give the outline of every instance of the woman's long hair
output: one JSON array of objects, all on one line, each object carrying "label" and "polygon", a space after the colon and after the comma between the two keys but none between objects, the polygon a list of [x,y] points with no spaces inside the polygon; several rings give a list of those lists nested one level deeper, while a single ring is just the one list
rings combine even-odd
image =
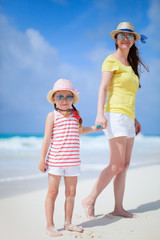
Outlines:
[{"label": "woman's long hair", "polygon": [[[139,51],[137,47],[135,45],[134,43],[130,49],[128,56],[128,61],[136,75],[139,77],[137,78],[140,78],[141,66],[142,66],[147,70],[145,71],[149,71],[148,65],[147,67],[145,64],[144,64],[139,56]],[[116,48],[117,50],[118,46],[116,43]],[[140,83],[139,82],[139,87],[141,87]],[[115,38],[117,37],[116,35]]]}]

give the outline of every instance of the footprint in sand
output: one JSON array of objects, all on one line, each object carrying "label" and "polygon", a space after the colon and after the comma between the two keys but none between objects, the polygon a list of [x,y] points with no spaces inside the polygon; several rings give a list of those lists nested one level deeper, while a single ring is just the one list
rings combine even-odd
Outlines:
[{"label": "footprint in sand", "polygon": [[75,217],[79,219],[80,218],[82,218],[82,216],[77,214],[75,214]]},{"label": "footprint in sand", "polygon": [[72,235],[76,238],[89,239],[94,238],[98,238],[102,237],[98,234],[92,231],[86,230],[84,230],[83,233],[75,233]]}]

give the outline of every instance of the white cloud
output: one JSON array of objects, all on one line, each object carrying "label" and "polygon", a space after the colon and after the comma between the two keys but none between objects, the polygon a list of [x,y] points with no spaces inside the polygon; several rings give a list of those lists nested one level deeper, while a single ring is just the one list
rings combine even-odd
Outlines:
[{"label": "white cloud", "polygon": [[[91,84],[98,80],[94,77],[94,72],[84,71],[81,69],[61,61],[59,54],[56,48],[55,48],[48,43],[39,32],[33,29],[27,29],[24,33],[17,30],[9,24],[6,17],[0,14],[0,26],[1,32],[0,47],[2,63],[0,67],[1,77],[0,100],[1,110],[1,127],[0,131],[5,131],[9,125],[6,119],[12,119],[12,125],[10,125],[8,131],[16,129],[17,125],[22,131],[23,127],[18,120],[22,118],[23,122],[32,121],[34,128],[38,117],[39,122],[36,126],[36,130],[43,119],[44,120],[45,116],[40,117],[43,112],[44,112],[51,107],[46,100],[47,93],[52,87],[54,83],[57,79],[62,77],[70,79],[72,81],[75,88],[79,88],[82,98],[80,105],[84,112],[92,101],[85,103],[86,98],[84,97],[89,93]],[[13,117],[15,120],[13,124]],[[6,121],[8,125],[5,125]]]},{"label": "white cloud", "polygon": [[[1,74],[2,88],[0,89],[2,102],[4,101],[7,104],[8,108],[13,107],[18,110],[22,111],[33,106],[33,105],[28,103],[33,100],[33,94],[36,90],[40,90],[42,83],[47,86],[47,82],[48,82],[52,79],[58,75],[60,63],[59,57],[56,49],[50,46],[36,30],[30,29],[23,33],[16,30],[9,25],[6,18],[2,14],[0,18],[1,26],[1,57],[2,61],[1,70]],[[30,95],[30,100],[26,105],[26,99]],[[23,108],[20,107],[19,100],[23,104]],[[5,94],[9,94],[10,98]],[[42,93],[43,90],[39,91]],[[12,98],[12,101],[9,99]]]},{"label": "white cloud", "polygon": [[150,20],[150,22],[149,26],[145,29],[145,33],[148,37],[148,41],[152,47],[155,51],[160,51],[160,40],[159,42],[160,36],[159,26],[160,20],[160,1],[158,0],[150,0],[150,7],[148,11],[148,16]]},{"label": "white cloud", "polygon": [[104,47],[100,46],[96,46],[94,49],[86,54],[86,58],[90,60],[91,62],[95,64],[95,66],[100,67],[101,67],[102,63],[108,55],[112,54],[113,52],[112,50],[108,49],[107,49]]},{"label": "white cloud", "polygon": [[152,20],[153,21],[157,23],[158,24],[159,19],[160,21],[160,1],[158,0],[150,0],[151,6],[148,12],[149,16]]},{"label": "white cloud", "polygon": [[137,118],[140,119],[141,124],[142,122],[142,126],[143,132],[144,132],[148,134],[159,134],[160,132],[160,124],[159,126],[160,118],[160,113],[159,109],[160,103],[160,93],[159,95],[160,83],[159,79],[160,73],[160,59],[152,57],[151,57],[148,63],[150,71],[149,72],[144,72],[141,77],[141,82],[142,88],[138,90],[137,99],[137,107],[136,105]]}]

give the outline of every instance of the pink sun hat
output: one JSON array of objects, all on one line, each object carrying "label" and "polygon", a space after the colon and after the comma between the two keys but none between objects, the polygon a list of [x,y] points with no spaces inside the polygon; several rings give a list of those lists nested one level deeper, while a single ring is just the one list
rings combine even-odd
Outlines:
[{"label": "pink sun hat", "polygon": [[78,90],[76,89],[74,92],[73,87],[72,82],[66,79],[58,79],[55,83],[53,87],[53,89],[48,92],[47,99],[50,103],[54,104],[53,99],[53,94],[57,91],[63,90],[67,90],[71,92],[72,92],[72,93],[74,96],[73,104],[77,103],[79,100]]}]

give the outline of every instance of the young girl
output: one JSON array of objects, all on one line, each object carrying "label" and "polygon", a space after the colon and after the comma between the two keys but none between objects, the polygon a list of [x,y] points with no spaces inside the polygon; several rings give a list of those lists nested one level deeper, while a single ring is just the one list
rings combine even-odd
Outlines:
[{"label": "young girl", "polygon": [[55,111],[49,113],[46,120],[45,133],[42,145],[39,167],[40,171],[44,172],[48,171],[49,181],[48,193],[47,195],[45,205],[47,224],[46,232],[49,236],[53,237],[62,236],[62,233],[58,232],[55,228],[53,218],[55,201],[57,196],[60,182],[62,176],[64,176],[65,188],[65,222],[64,226],[65,230],[73,231],[78,232],[82,232],[83,228],[79,226],[72,225],[71,223],[74,205],[74,201],[76,193],[77,180],[80,173],[80,165],[81,163],[79,155],[79,134],[87,134],[95,131],[98,129],[96,126],[88,127],[82,127],[82,120],[79,113],[76,109],[73,104],[77,103],[79,99],[79,96],[76,89],[74,92],[72,84],[69,80],[64,79],[60,79],[54,83],[53,90],[49,91],[47,98],[50,103],[54,104]]}]

